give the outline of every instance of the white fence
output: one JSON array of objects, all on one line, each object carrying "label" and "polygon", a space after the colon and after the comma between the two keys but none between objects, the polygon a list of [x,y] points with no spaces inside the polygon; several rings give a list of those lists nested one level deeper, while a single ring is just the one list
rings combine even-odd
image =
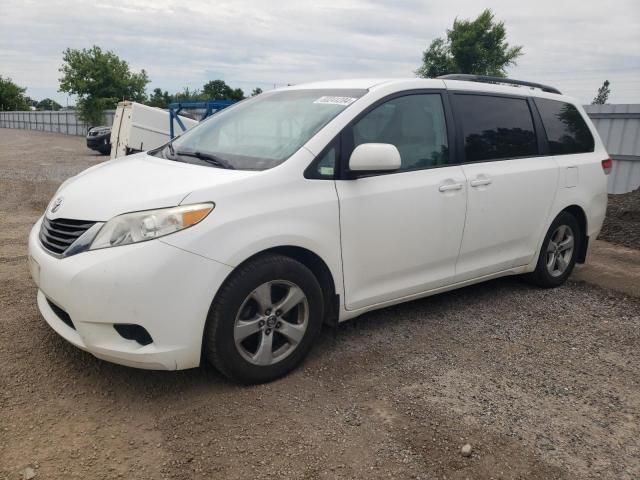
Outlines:
[{"label": "white fence", "polygon": [[[76,111],[68,110],[62,111],[0,111],[0,128],[28,129],[72,135],[85,136],[87,132],[88,126],[79,119]],[[115,110],[108,110],[104,112],[104,125],[112,125]]]},{"label": "white fence", "polygon": [[614,160],[613,168],[608,180],[608,192],[616,194],[630,192],[640,187],[640,104],[606,104],[604,105],[591,105],[585,106],[585,110],[593,122],[610,156]]}]

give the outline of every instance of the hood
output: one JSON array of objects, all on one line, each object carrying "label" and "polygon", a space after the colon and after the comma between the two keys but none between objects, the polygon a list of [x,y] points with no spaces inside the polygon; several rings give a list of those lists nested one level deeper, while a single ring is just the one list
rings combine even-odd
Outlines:
[{"label": "hood", "polygon": [[[143,153],[108,161],[90,168],[64,182],[54,196],[46,211],[46,216],[51,219],[64,218],[94,221],[106,221],[117,215],[129,212],[174,206],[179,205],[188,194],[196,190],[234,182],[261,173],[254,171],[241,171],[189,164],[158,158]],[[55,212],[50,211],[57,202],[59,205]]]}]

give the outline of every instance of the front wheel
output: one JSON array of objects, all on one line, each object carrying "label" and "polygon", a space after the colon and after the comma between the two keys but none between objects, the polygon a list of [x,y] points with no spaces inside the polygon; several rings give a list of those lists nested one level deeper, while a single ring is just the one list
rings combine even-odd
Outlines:
[{"label": "front wheel", "polygon": [[273,380],[284,375],[297,366],[308,352],[322,324],[323,310],[322,290],[316,278],[308,268],[294,259],[280,255],[265,255],[243,265],[233,272],[221,288],[211,308],[205,333],[204,352],[211,363],[225,376],[242,383],[261,383]]},{"label": "front wheel", "polygon": [[582,233],[579,225],[574,216],[567,212],[561,212],[550,226],[542,245],[535,271],[525,277],[535,284],[545,288],[552,288],[562,285],[571,274],[577,259],[578,248],[582,243]]}]

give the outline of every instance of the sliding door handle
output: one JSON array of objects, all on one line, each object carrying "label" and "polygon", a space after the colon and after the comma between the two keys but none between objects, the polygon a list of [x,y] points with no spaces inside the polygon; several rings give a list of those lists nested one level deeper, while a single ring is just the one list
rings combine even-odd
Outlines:
[{"label": "sliding door handle", "polygon": [[492,182],[492,180],[488,178],[476,178],[478,179],[471,180],[470,183],[471,187],[476,187],[490,185]]}]

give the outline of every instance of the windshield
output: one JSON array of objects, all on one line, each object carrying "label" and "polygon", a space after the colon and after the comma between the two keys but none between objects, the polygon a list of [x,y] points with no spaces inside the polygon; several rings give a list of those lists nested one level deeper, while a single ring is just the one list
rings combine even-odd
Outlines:
[{"label": "windshield", "polygon": [[155,153],[168,159],[223,168],[250,170],[264,170],[280,164],[293,154],[324,126],[352,103],[364,94],[366,90],[325,89],[321,90],[294,90],[263,93],[215,114]]}]

